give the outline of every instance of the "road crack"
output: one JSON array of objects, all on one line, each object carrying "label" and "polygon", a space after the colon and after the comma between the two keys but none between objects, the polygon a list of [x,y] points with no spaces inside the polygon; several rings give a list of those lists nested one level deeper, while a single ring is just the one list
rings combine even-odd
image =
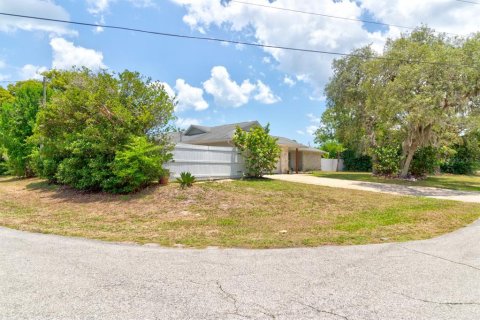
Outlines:
[{"label": "road crack", "polygon": [[234,310],[235,311],[231,312],[225,314],[230,314],[238,316],[249,319],[253,318],[252,317],[244,314],[241,314],[239,310],[238,301],[234,295],[224,289],[220,282],[221,281],[216,280],[215,282],[218,288],[224,297],[231,301],[232,305],[233,304]]},{"label": "road crack", "polygon": [[461,265],[480,271],[480,267],[478,267],[465,263],[453,260],[439,256],[429,253],[406,247],[401,245],[399,245],[397,246],[406,250],[411,251],[416,253],[425,255],[439,259],[450,262],[456,264]]},{"label": "road crack", "polygon": [[332,315],[346,320],[349,320],[349,318],[343,315],[333,312],[334,311],[323,310],[309,304],[304,303],[300,301],[295,300],[294,302],[295,302],[306,307],[308,307],[317,312],[320,313]]}]

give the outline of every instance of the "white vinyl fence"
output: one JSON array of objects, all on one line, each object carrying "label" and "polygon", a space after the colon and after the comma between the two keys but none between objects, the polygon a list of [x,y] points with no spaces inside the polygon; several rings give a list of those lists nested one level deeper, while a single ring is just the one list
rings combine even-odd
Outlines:
[{"label": "white vinyl fence", "polygon": [[[337,171],[337,164],[338,160],[336,159],[326,159],[322,158],[321,161],[321,171]],[[338,165],[338,171],[342,171],[343,169],[343,159],[340,159],[340,163]]]},{"label": "white vinyl fence", "polygon": [[165,167],[171,171],[171,177],[179,177],[180,173],[186,171],[190,172],[198,179],[238,178],[243,176],[245,170],[243,158],[238,150],[232,147],[217,147],[183,144],[177,144],[173,152],[173,161],[166,164]]}]

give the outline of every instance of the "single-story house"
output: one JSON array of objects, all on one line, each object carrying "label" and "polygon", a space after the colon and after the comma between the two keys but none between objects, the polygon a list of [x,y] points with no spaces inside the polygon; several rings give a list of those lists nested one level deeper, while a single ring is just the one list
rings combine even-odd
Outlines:
[{"label": "single-story house", "polygon": [[[247,122],[235,123],[212,127],[196,125],[191,125],[184,131],[171,133],[171,139],[175,144],[179,143],[208,146],[233,147],[234,143],[232,142],[233,136],[237,126],[246,131],[255,126],[260,126],[259,121],[251,121]],[[275,172],[280,173],[297,172],[301,171],[320,170],[321,166],[321,160],[322,156],[325,152],[318,149],[307,146],[290,139],[283,137],[275,137],[279,140],[277,142],[281,149],[280,157]]]}]

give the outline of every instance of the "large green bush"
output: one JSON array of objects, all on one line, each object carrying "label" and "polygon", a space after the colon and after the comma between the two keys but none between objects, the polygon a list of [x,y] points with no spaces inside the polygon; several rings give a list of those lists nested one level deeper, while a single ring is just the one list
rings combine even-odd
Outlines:
[{"label": "large green bush", "polygon": [[342,157],[344,161],[344,171],[361,172],[372,172],[372,160],[370,156],[366,155],[357,155],[352,149],[347,149],[342,153]]},{"label": "large green bush", "polygon": [[0,102],[0,144],[5,150],[8,160],[4,164],[10,174],[18,176],[27,177],[33,175],[33,169],[30,162],[30,155],[34,146],[28,139],[32,136],[38,110],[43,98],[43,87],[41,82],[33,80],[28,81],[20,82],[14,85],[10,85],[7,92],[2,91]]},{"label": "large green bush", "polygon": [[400,167],[400,162],[399,149],[394,147],[386,146],[382,147],[377,147],[375,150],[374,148],[375,160],[373,163],[373,169],[375,174],[386,175],[397,175],[399,171]]},{"label": "large green bush", "polygon": [[250,129],[250,131],[245,131],[239,127],[237,127],[233,138],[233,141],[237,147],[241,150],[244,157],[248,176],[253,177],[261,177],[265,174],[271,173],[276,167],[278,159],[280,155],[280,148],[277,143],[277,139],[269,135],[269,124],[266,127],[256,126]]},{"label": "large green bush", "polygon": [[113,164],[113,169],[114,177],[106,181],[103,185],[106,190],[114,192],[127,193],[136,191],[150,184],[153,180],[158,181],[164,173],[162,164],[172,159],[172,154],[167,152],[160,146],[150,141],[145,137],[132,137],[130,142],[127,145],[124,150],[117,150]]},{"label": "large green bush", "polygon": [[[161,86],[155,85],[135,72],[126,71],[119,74],[114,74],[104,71],[94,73],[86,69],[67,71],[53,71],[48,74],[52,96],[46,107],[39,111],[34,135],[31,140],[38,148],[32,152],[31,160],[37,174],[54,182],[69,185],[82,190],[100,190],[110,192],[128,192],[137,190],[158,178],[162,164],[168,160],[171,146],[165,134],[173,117],[174,103]],[[152,142],[155,135],[157,146]]]},{"label": "large green bush", "polygon": [[442,172],[456,174],[471,174],[473,173],[478,160],[475,152],[465,145],[456,145],[452,148],[455,151],[453,155],[448,158],[445,162],[441,164],[441,168]]},{"label": "large green bush", "polygon": [[435,173],[435,169],[437,168],[439,164],[437,152],[437,149],[431,146],[428,147],[420,148],[415,153],[410,166],[410,174],[417,177],[421,177],[426,175]]}]

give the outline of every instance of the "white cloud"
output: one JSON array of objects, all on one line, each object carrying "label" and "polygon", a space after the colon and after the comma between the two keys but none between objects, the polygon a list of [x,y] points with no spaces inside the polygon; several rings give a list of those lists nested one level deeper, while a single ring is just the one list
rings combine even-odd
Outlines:
[{"label": "white cloud", "polygon": [[290,87],[294,86],[297,83],[294,80],[286,75],[285,76],[283,80],[284,84],[288,85]]},{"label": "white cloud", "polygon": [[257,90],[258,92],[254,97],[255,100],[265,104],[273,104],[278,102],[281,101],[280,97],[274,95],[270,88],[261,81],[259,79],[257,82]]},{"label": "white cloud", "polygon": [[[110,7],[110,5],[118,1],[116,0],[86,0],[87,4],[87,8],[88,12],[94,15],[100,15],[108,11]],[[136,7],[143,8],[152,7],[156,6],[154,0],[129,0],[127,1]]]},{"label": "white cloud", "polygon": [[37,66],[30,64],[26,64],[21,68],[20,73],[20,77],[23,79],[38,79],[36,80],[42,79],[42,77],[41,73],[42,73],[48,70],[46,67],[42,66]]},{"label": "white cloud", "polygon": [[183,129],[188,127],[191,125],[198,125],[200,124],[200,120],[199,119],[191,118],[180,118],[180,117],[175,121],[175,125],[178,127]]},{"label": "white cloud", "polygon": [[232,107],[236,108],[244,105],[248,103],[252,95],[254,100],[264,104],[272,104],[280,101],[281,99],[273,93],[270,87],[258,79],[256,83],[249,82],[251,81],[247,78],[240,84],[230,78],[231,77],[227,69],[223,66],[214,66],[211,71],[211,77],[203,83],[204,90],[213,96],[216,103],[225,107]]},{"label": "white cloud", "polygon": [[[266,8],[232,2],[222,6],[221,1],[203,0],[170,0],[185,7],[187,11],[183,18],[184,22],[194,29],[206,29],[213,25],[231,31],[251,35],[257,42],[265,44],[339,52],[349,52],[354,48],[370,44],[377,50],[381,50],[387,37],[398,35],[400,30],[394,26],[382,31],[371,32],[364,28],[364,24],[359,22],[325,18],[311,15],[283,12]],[[420,1],[416,0],[390,1],[367,0],[349,1],[312,1],[276,0],[273,6],[352,18],[362,18],[367,12],[380,22],[411,26],[418,26],[425,23],[439,30],[465,34],[478,31],[478,17],[480,13],[480,6],[448,0],[440,0]],[[276,68],[313,86],[314,90],[311,96],[318,97],[322,95],[324,86],[331,74],[331,62],[336,56],[320,54],[296,52],[270,48],[264,48],[270,57],[277,62]],[[252,3],[270,5],[267,0],[251,0]],[[266,58],[261,61],[267,62]]]},{"label": "white cloud", "polygon": [[309,135],[313,136],[316,131],[319,127],[315,125],[310,125],[306,127],[306,131]]},{"label": "white cloud", "polygon": [[267,56],[266,56],[262,58],[262,62],[266,64],[270,64],[271,62],[271,58]]},{"label": "white cloud", "polygon": [[73,42],[70,42],[62,38],[52,38],[50,42],[53,52],[53,56],[52,67],[59,69],[67,69],[75,66],[79,67],[83,66],[94,70],[106,68],[103,62],[103,55],[101,52],[74,45]]},{"label": "white cloud", "polygon": [[301,130],[297,130],[296,133],[301,135],[305,135],[305,132]]},{"label": "white cloud", "polygon": [[319,127],[321,123],[321,118],[318,116],[313,115],[315,114],[309,113],[306,115],[309,120],[310,124],[305,128],[305,132],[312,136],[313,136],[316,131]]},{"label": "white cloud", "polygon": [[154,82],[154,84],[162,85],[165,91],[170,97],[170,98],[174,98],[176,95],[174,91],[168,83],[164,82]]},{"label": "white cloud", "polygon": [[223,66],[214,66],[211,71],[211,78],[204,82],[203,86],[206,92],[212,95],[217,103],[220,105],[228,107],[239,107],[247,103],[248,103],[251,93],[255,90],[256,86],[249,81],[248,79],[243,81],[240,85],[231,79],[227,69]]},{"label": "white cloud", "polygon": [[[62,7],[58,5],[52,0],[17,0],[13,1],[0,1],[0,12],[9,12],[24,15],[43,16],[55,19],[64,20],[70,20],[70,17],[67,11]],[[34,31],[39,31],[51,33],[57,35],[76,35],[77,32],[68,28],[65,24],[53,22],[14,17],[2,16],[0,20],[0,31],[5,32],[13,32],[17,30]]]},{"label": "white cloud", "polygon": [[208,108],[208,103],[204,100],[203,95],[203,90],[200,88],[194,87],[185,82],[185,80],[181,79],[177,79],[175,87],[178,93],[177,98],[178,103],[176,107],[178,112],[184,111],[188,109],[193,109],[197,111],[204,110]]}]

